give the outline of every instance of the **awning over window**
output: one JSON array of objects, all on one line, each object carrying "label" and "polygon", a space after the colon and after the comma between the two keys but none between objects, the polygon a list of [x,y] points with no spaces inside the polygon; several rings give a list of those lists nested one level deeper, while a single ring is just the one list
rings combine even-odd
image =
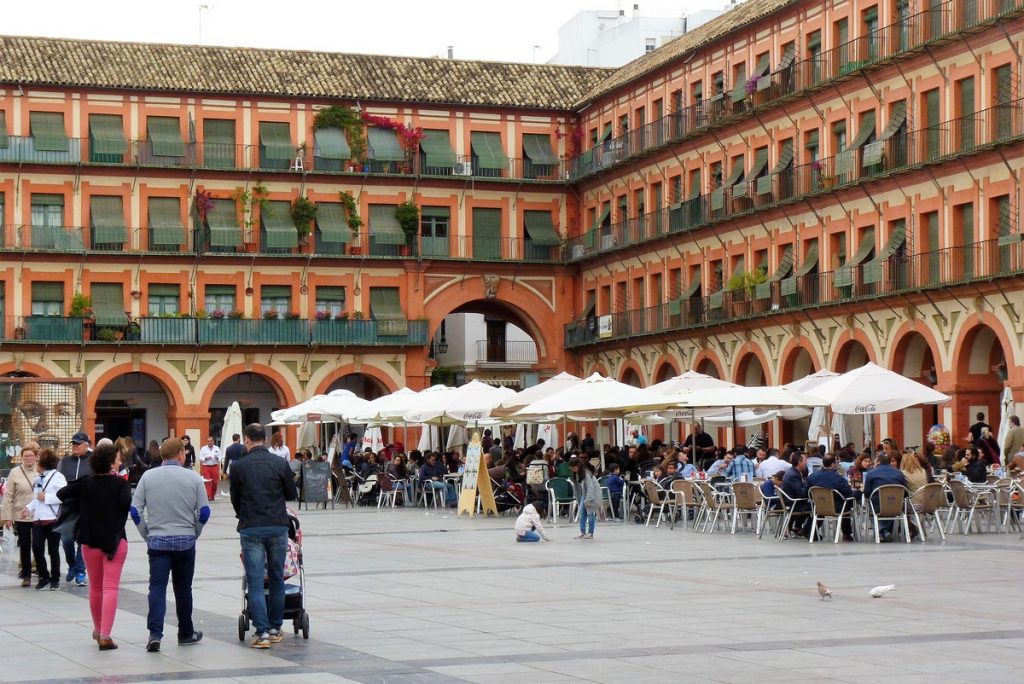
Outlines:
[{"label": "awning over window", "polygon": [[405,155],[398,141],[397,135],[393,129],[387,128],[370,127],[367,132],[369,146],[368,157],[373,160],[387,162],[404,160]]},{"label": "awning over window", "polygon": [[796,51],[795,45],[791,44],[784,49],[782,56],[776,68],[776,72],[779,72],[790,67],[794,63]]},{"label": "awning over window", "polygon": [[691,176],[691,185],[690,192],[687,199],[696,199],[701,195],[702,187],[702,180],[699,168],[696,173]]},{"label": "awning over window", "polygon": [[424,130],[420,142],[420,146],[425,156],[425,166],[435,168],[453,167],[457,161],[457,157],[450,143],[450,138],[448,130]]},{"label": "awning over window", "polygon": [[702,283],[701,270],[699,267],[694,273],[689,284],[681,295],[681,299],[688,299],[699,295]]},{"label": "awning over window", "polygon": [[791,277],[782,279],[780,286],[782,295],[791,295],[796,293],[798,279],[803,278],[810,274],[817,266],[819,257],[818,250],[818,243],[815,241],[808,246],[805,253],[803,261]]},{"label": "awning over window", "polygon": [[210,231],[210,247],[240,247],[242,243],[242,234],[238,222],[234,201],[229,198],[214,199],[214,204],[207,214],[207,221]]},{"label": "awning over window", "polygon": [[473,226],[474,252],[481,251],[490,258],[499,256],[501,243],[501,210],[490,208],[474,208],[472,216]]},{"label": "awning over window", "polygon": [[894,136],[899,129],[906,121],[906,102],[902,101],[895,104],[891,113],[889,121],[886,127],[879,138],[880,141],[887,140]]},{"label": "awning over window", "polygon": [[734,161],[731,173],[724,183],[722,187],[731,187],[737,184],[744,175],[745,167],[745,157],[741,156]]},{"label": "awning over window", "polygon": [[807,133],[805,140],[806,140],[806,147],[813,148],[817,148],[819,144],[819,134],[818,130],[814,130]]},{"label": "awning over window", "polygon": [[370,291],[370,317],[377,322],[377,335],[408,335],[408,321],[401,307],[400,292],[399,288],[393,287],[372,287]]},{"label": "awning over window", "polygon": [[157,297],[180,297],[180,286],[176,284],[156,283],[148,285],[148,294],[150,298]]},{"label": "awning over window", "polygon": [[794,158],[793,144],[793,140],[789,140],[784,143],[778,160],[771,172],[773,175],[779,173],[791,166]]},{"label": "awning over window", "polygon": [[746,96],[746,81],[747,79],[745,65],[743,63],[735,73],[735,81],[731,96],[732,102],[738,102],[743,100]]},{"label": "awning over window", "polygon": [[180,217],[180,204],[178,198],[151,198],[148,203],[148,209],[150,236],[151,244],[179,246],[185,243],[185,228]]},{"label": "awning over window", "polygon": [[38,281],[31,284],[31,292],[32,301],[45,302],[64,302],[64,284],[60,282],[54,282]]},{"label": "awning over window", "polygon": [[882,268],[882,263],[896,255],[900,248],[904,245],[906,237],[906,232],[905,223],[901,222],[895,226],[886,244],[874,259],[863,267],[863,281],[869,283],[878,282],[881,280]]},{"label": "awning over window", "polygon": [[477,166],[482,169],[503,169],[507,167],[508,161],[501,144],[501,139],[499,133],[479,132],[474,132],[470,135],[473,154],[477,157]]},{"label": "awning over window", "polygon": [[753,165],[749,173],[746,177],[749,179],[753,179],[759,177],[766,170],[768,163],[768,149],[764,148],[757,152]]},{"label": "awning over window", "polygon": [[69,152],[68,139],[65,131],[63,114],[58,112],[30,112],[30,132],[34,142],[35,151]]},{"label": "awning over window", "polygon": [[331,127],[322,128],[316,129],[314,133],[316,148],[316,153],[318,157],[326,159],[345,160],[351,158],[351,150],[347,140],[341,128]]},{"label": "awning over window", "polygon": [[752,76],[762,77],[768,75],[770,68],[770,58],[768,54],[763,54],[758,60],[753,73]]},{"label": "awning over window", "polygon": [[792,270],[794,261],[793,245],[788,245],[785,249],[779,263],[777,270],[769,277],[768,282],[774,282],[779,281],[786,277]]},{"label": "awning over window", "polygon": [[204,119],[203,124],[203,135],[205,144],[212,144],[228,146],[232,146],[236,144],[235,135],[235,121],[227,119]]},{"label": "awning over window", "polygon": [[593,289],[586,292],[586,302],[584,307],[583,320],[595,316],[596,310],[596,293]]},{"label": "awning over window", "polygon": [[93,232],[93,244],[122,244],[126,242],[126,231],[122,198],[118,196],[93,196],[90,201],[90,211],[91,225]]},{"label": "awning over window", "polygon": [[850,150],[858,149],[868,142],[875,131],[875,113],[874,110],[864,113],[857,135],[849,147]]},{"label": "awning over window", "polygon": [[296,149],[291,140],[289,124],[285,122],[259,122],[259,143],[262,148],[262,152],[267,160],[289,160],[294,157]]},{"label": "awning over window", "polygon": [[352,232],[347,223],[343,205],[339,203],[328,203],[324,202],[317,205],[316,223],[320,230],[322,242],[347,244],[352,241]]},{"label": "awning over window", "polygon": [[92,152],[105,155],[122,155],[126,153],[128,148],[123,129],[122,119],[121,115],[90,115],[89,124]]},{"label": "awning over window", "polygon": [[172,117],[147,117],[147,130],[153,156],[174,157],[185,157],[185,147],[180,130],[180,120]]},{"label": "awning over window", "polygon": [[287,201],[271,201],[266,204],[261,212],[262,225],[265,232],[265,242],[264,247],[271,248],[295,248],[298,244],[298,232],[295,224],[291,216],[291,204]]},{"label": "awning over window", "polygon": [[607,122],[604,126],[602,134],[599,142],[603,143],[611,139],[613,130],[613,122]]},{"label": "awning over window", "polygon": [[852,285],[853,280],[852,273],[853,268],[859,265],[865,261],[874,249],[875,244],[874,237],[875,229],[867,229],[864,234],[857,250],[846,263],[837,270],[835,274],[835,285],[840,287]]},{"label": "awning over window", "polygon": [[128,320],[123,295],[123,286],[119,283],[93,283],[90,294],[96,325],[117,326],[127,325]]},{"label": "awning over window", "polygon": [[551,213],[547,211],[524,211],[524,223],[526,232],[535,246],[551,246],[561,244],[561,240],[554,227]]},{"label": "awning over window", "polygon": [[523,144],[525,156],[533,163],[539,165],[553,165],[558,164],[559,160],[552,148],[549,135],[529,134],[523,134]]},{"label": "awning over window", "polygon": [[370,204],[369,209],[369,227],[375,243],[379,245],[406,245],[406,237],[395,215],[396,205],[390,205]]}]

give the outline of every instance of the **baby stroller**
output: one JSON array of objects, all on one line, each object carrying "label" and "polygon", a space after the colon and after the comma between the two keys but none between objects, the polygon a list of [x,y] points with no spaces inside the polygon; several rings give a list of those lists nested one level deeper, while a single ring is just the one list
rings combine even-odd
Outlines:
[{"label": "baby stroller", "polygon": [[497,511],[501,514],[508,512],[515,514],[519,513],[524,504],[525,497],[525,493],[522,485],[514,482],[509,482],[504,484],[496,482],[492,477],[492,485]]},{"label": "baby stroller", "polygon": [[[284,572],[285,592],[284,620],[291,620],[295,635],[301,631],[304,639],[309,639],[309,618],[304,606],[304,574],[302,550],[302,533],[297,513],[288,507],[287,512],[289,520],[288,533],[288,547],[286,552]],[[243,642],[251,625],[251,615],[249,611],[246,578],[243,572],[242,587],[241,613],[238,619],[238,639]],[[286,581],[296,576],[300,579],[297,584]],[[264,589],[267,590],[267,581],[264,577]]]}]

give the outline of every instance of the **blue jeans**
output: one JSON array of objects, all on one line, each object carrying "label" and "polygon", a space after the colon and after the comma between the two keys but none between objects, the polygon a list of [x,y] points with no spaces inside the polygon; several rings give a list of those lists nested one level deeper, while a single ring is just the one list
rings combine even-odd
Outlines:
[{"label": "blue jeans", "polygon": [[526,532],[522,535],[517,537],[517,542],[539,542],[541,539],[540,535],[535,531],[531,530]]},{"label": "blue jeans", "polygon": [[149,582],[147,627],[151,639],[162,639],[166,608],[166,592],[169,575],[172,582],[178,626],[178,639],[190,638],[194,632],[192,616],[193,601],[192,594],[192,582],[194,573],[196,548],[183,551],[172,551],[148,549],[150,576]]},{"label": "blue jeans", "polygon": [[[280,629],[282,625],[285,601],[285,592],[283,575],[287,546],[287,527],[283,526],[248,527],[240,531],[240,538],[247,584],[248,609],[256,634],[265,634],[271,629]],[[264,590],[264,578],[266,578],[267,594]]]},{"label": "blue jeans", "polygon": [[84,575],[86,572],[82,554],[81,545],[76,543],[73,537],[69,536],[61,537],[61,541],[66,560],[69,567],[68,574],[72,580],[78,575]]},{"label": "blue jeans", "polygon": [[457,500],[454,487],[452,484],[438,480],[430,480],[430,486],[436,491],[444,490],[445,496],[446,504],[450,506],[455,504]]},{"label": "blue jeans", "polygon": [[579,528],[580,534],[588,533],[593,535],[595,529],[596,519],[596,511],[588,511],[585,503],[581,500],[579,503]]}]

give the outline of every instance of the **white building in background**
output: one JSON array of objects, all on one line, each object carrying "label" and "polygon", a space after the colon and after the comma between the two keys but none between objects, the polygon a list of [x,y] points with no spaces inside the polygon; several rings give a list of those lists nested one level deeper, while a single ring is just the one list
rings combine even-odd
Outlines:
[{"label": "white building in background", "polygon": [[634,4],[631,13],[623,9],[611,10],[586,10],[579,13],[558,30],[558,53],[548,61],[552,64],[603,67],[619,67],[722,14],[724,10],[700,10],[671,17],[643,15],[639,4]]},{"label": "white building in background", "polygon": [[447,316],[434,340],[434,357],[439,366],[450,368],[455,374],[454,383],[460,385],[474,379],[494,385],[507,386],[517,389],[534,384],[537,380],[524,379],[523,374],[537,375],[529,372],[531,366],[537,362],[537,346],[528,333],[512,323],[471,313],[455,313]]}]

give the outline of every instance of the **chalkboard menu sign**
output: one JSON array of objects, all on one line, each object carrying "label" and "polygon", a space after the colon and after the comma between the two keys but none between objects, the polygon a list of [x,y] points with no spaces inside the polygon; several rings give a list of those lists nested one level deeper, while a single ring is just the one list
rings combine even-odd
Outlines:
[{"label": "chalkboard menu sign", "polygon": [[318,504],[323,503],[325,508],[330,499],[329,488],[332,473],[330,464],[325,462],[308,461],[302,464],[301,472],[300,503],[300,508],[303,503],[307,504],[311,503]]}]

